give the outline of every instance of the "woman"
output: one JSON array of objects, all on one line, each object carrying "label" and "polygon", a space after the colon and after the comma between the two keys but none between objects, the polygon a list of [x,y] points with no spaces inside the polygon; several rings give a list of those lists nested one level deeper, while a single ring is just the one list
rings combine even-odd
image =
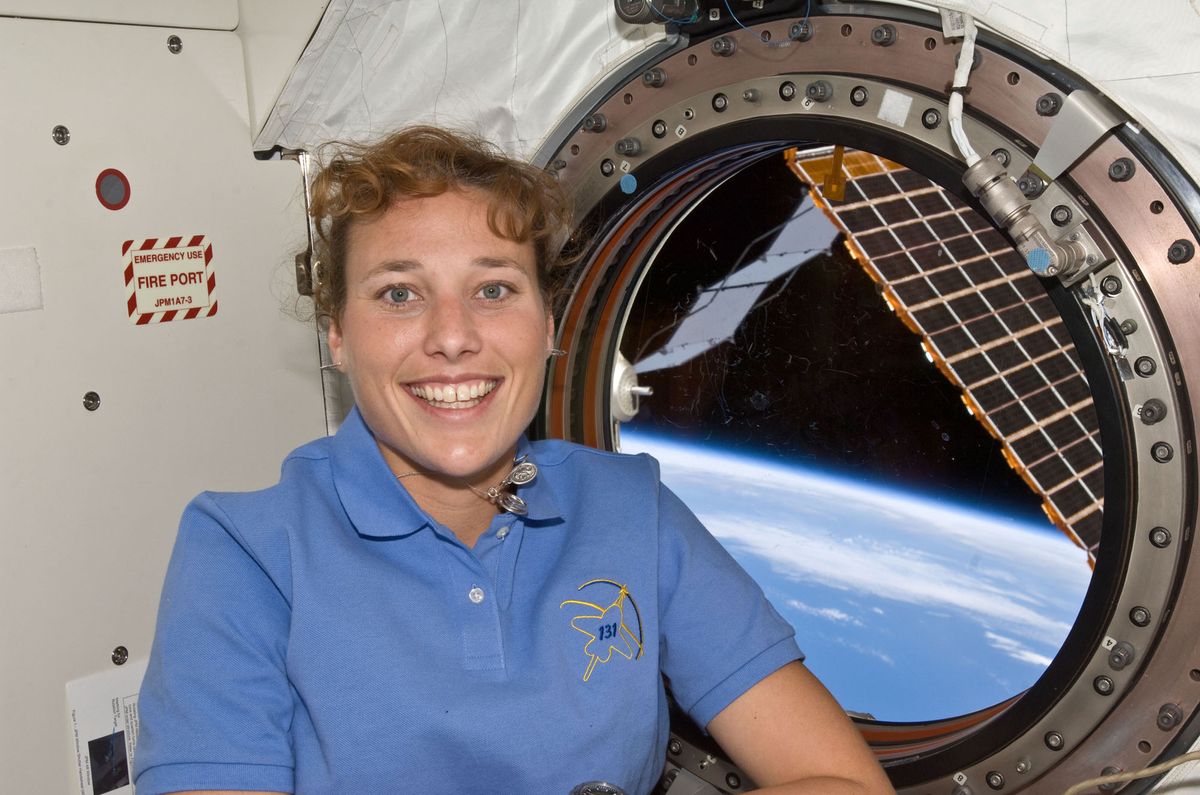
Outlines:
[{"label": "woman", "polygon": [[650,791],[661,773],[668,730],[664,675],[675,698],[768,793],[890,793],[886,777],[833,699],[802,667],[791,629],[764,600],[761,591],[659,481],[656,462],[553,441],[531,444],[521,436],[535,413],[555,333],[550,298],[569,213],[552,176],[504,157],[481,141],[430,128],[414,128],[333,159],[315,181],[313,208],[327,248],[321,261],[317,300],[335,362],[350,380],[357,404],[336,436],[301,447],[285,460],[279,485],[253,494],[203,494],[186,510],[164,589],[155,644],[140,700],[142,730],[136,763],[138,795],[180,791],[565,793],[584,781],[607,781],[635,794]]}]

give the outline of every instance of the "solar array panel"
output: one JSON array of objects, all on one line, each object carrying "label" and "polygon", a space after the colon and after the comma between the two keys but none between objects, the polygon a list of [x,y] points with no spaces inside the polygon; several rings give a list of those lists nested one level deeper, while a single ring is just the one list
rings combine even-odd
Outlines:
[{"label": "solar array panel", "polygon": [[[945,376],[962,389],[965,406],[1002,445],[1008,463],[1042,499],[1048,518],[1095,559],[1102,524],[1103,472],[1098,419],[1079,357],[1062,320],[1041,283],[1008,240],[981,215],[917,172],[869,153],[848,151],[811,157],[794,150],[787,154],[790,168],[811,187],[814,200],[845,235],[848,251],[881,287],[883,295],[905,324],[920,337],[925,351]],[[827,177],[839,165],[846,182],[843,190]]]}]

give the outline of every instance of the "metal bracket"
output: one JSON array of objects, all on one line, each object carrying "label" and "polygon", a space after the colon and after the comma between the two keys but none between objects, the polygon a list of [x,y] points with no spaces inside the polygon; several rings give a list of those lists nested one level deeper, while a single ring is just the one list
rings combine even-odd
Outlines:
[{"label": "metal bracket", "polygon": [[1070,287],[1082,281],[1098,269],[1116,260],[1116,254],[1104,241],[1093,221],[1086,219],[1059,239],[1060,243],[1071,243],[1081,248],[1085,252],[1080,269],[1068,275],[1063,275],[1059,278],[1065,286]]},{"label": "metal bracket", "polygon": [[1135,374],[1127,358],[1128,348],[1128,341],[1117,320],[1110,312],[1106,304],[1110,299],[1101,290],[1094,274],[1090,274],[1085,281],[1081,281],[1077,286],[1079,298],[1089,311],[1093,326],[1104,348],[1112,360],[1121,381],[1131,380]]},{"label": "metal bracket", "polygon": [[285,150],[280,153],[281,158],[296,161],[300,168],[302,177],[304,206],[306,222],[307,242],[307,251],[296,254],[294,262],[297,290],[301,296],[313,296],[316,276],[314,257],[316,234],[315,223],[311,216],[311,183],[313,176],[312,155],[305,150]]},{"label": "metal bracket", "polygon": [[1054,180],[1072,166],[1089,151],[1111,130],[1127,121],[1106,98],[1087,90],[1077,90],[1068,95],[1031,166],[1032,170],[1048,182]]}]

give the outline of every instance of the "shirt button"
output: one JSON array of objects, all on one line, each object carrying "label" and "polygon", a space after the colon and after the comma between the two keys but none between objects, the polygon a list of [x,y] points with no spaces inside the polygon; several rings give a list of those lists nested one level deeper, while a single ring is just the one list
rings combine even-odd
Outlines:
[{"label": "shirt button", "polygon": [[477,586],[471,589],[468,594],[468,597],[472,603],[477,604],[481,603],[484,599],[484,591]]},{"label": "shirt button", "polygon": [[497,539],[504,539],[508,534],[510,530],[510,526],[503,526],[497,531],[496,535]]}]

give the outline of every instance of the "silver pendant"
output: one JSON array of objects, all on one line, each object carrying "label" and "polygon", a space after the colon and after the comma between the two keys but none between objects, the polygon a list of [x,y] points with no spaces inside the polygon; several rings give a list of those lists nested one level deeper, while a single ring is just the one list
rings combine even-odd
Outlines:
[{"label": "silver pendant", "polygon": [[497,495],[495,502],[505,511],[522,516],[527,514],[527,506],[524,500],[517,496],[512,494],[502,492]]},{"label": "silver pendant", "polygon": [[536,476],[538,471],[536,465],[531,462],[522,461],[514,468],[502,482],[502,485],[513,484],[511,485],[521,486],[531,482]]}]

